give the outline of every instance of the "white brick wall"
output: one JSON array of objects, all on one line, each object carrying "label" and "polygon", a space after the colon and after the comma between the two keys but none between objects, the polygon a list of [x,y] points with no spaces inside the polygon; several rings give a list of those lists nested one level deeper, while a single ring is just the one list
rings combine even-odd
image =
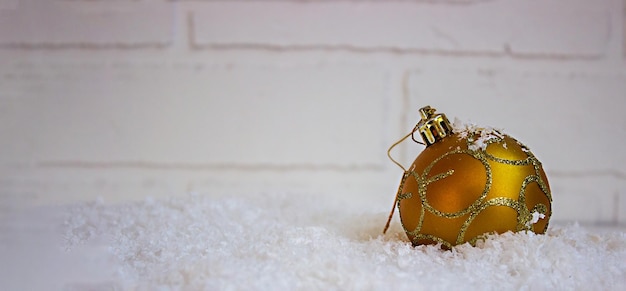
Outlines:
[{"label": "white brick wall", "polygon": [[13,9],[8,8],[0,12],[0,43],[1,47],[23,49],[110,48],[160,48],[172,43],[172,32],[173,6],[166,2],[162,3],[121,1],[112,3],[108,1],[61,1],[19,0]]},{"label": "white brick wall", "polygon": [[[626,1],[619,0],[369,1],[173,1],[1,0],[0,5],[0,209],[44,203],[65,203],[102,196],[109,201],[139,199],[145,196],[172,196],[196,190],[222,196],[247,192],[288,191],[362,205],[378,205],[382,213],[390,207],[401,173],[386,157],[386,148],[418,121],[417,108],[429,104],[455,117],[502,128],[530,146],[546,166],[554,194],[554,219],[626,225],[626,153],[621,150],[626,130]],[[422,147],[406,143],[395,152],[407,164]]]},{"label": "white brick wall", "polygon": [[584,0],[544,0],[540,1],[476,1],[471,5],[445,5],[420,1],[380,2],[361,1],[283,2],[252,2],[208,3],[203,9],[192,12],[191,22],[194,28],[193,43],[200,47],[217,48],[235,48],[239,47],[260,48],[310,49],[328,48],[355,51],[382,51],[451,53],[495,55],[509,54],[516,55],[551,55],[567,57],[600,56],[605,50],[610,27],[608,16],[610,8],[606,0],[593,5]]},{"label": "white brick wall", "polygon": [[[230,164],[249,166],[300,166],[381,167],[384,149],[381,134],[385,127],[385,85],[384,72],[376,67],[360,66],[307,66],[299,67],[211,66],[183,64],[144,65],[129,63],[120,67],[103,65],[96,68],[62,64],[53,66],[36,64],[37,78],[16,78],[2,84],[20,90],[9,101],[1,120],[3,132],[14,138],[5,149],[4,162],[32,161],[47,164],[78,164],[87,161],[118,165],[133,163],[200,166],[226,166]],[[356,140],[370,140],[360,145],[359,152],[352,150]],[[28,87],[35,84],[43,94],[35,94]],[[359,96],[359,104],[354,104],[355,99],[345,96]],[[64,80],[71,80],[72,85],[68,87]]]}]

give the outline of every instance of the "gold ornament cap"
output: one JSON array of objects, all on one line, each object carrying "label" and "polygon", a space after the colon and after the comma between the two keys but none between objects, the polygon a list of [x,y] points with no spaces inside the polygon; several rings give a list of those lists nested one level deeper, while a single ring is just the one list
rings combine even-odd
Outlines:
[{"label": "gold ornament cap", "polygon": [[[419,133],[427,147],[435,143],[452,134],[452,127],[450,123],[445,114],[441,113],[435,114],[436,109],[429,106],[425,106],[418,110],[421,116],[421,119],[415,127],[412,133],[419,132]],[[414,142],[415,140],[414,136],[413,138]]]}]

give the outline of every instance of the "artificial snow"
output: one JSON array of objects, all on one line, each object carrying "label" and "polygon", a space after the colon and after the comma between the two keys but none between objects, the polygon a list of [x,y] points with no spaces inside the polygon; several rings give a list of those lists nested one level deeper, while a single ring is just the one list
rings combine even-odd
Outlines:
[{"label": "artificial snow", "polygon": [[[456,117],[453,126],[453,132],[460,135],[458,136],[463,139],[470,138],[471,143],[468,145],[468,149],[474,151],[481,150],[485,150],[490,140],[495,139],[501,139],[504,137],[502,133],[503,131],[502,129],[498,129],[491,127],[480,127],[475,124],[471,123],[464,123],[457,118]],[[502,147],[507,148],[506,143],[504,143]],[[473,137],[478,134],[478,137]]]},{"label": "artificial snow", "polygon": [[116,289],[135,290],[414,290],[626,290],[626,234],[620,231],[595,233],[577,225],[551,226],[545,236],[528,233],[509,233],[491,236],[474,247],[465,244],[446,252],[437,246],[411,246],[396,219],[385,236],[381,234],[387,215],[387,205],[365,209],[310,196],[282,194],[261,194],[235,198],[214,198],[198,194],[184,197],[111,205],[98,201],[76,205],[69,211],[65,226],[65,247],[70,254],[92,243],[104,246],[103,251],[114,258],[113,263],[117,271],[109,280]]},{"label": "artificial snow", "polygon": [[526,226],[529,227],[534,224],[538,222],[540,220],[538,219],[543,219],[545,218],[545,214],[544,214],[536,211],[532,213],[532,216],[531,220],[526,223]]}]

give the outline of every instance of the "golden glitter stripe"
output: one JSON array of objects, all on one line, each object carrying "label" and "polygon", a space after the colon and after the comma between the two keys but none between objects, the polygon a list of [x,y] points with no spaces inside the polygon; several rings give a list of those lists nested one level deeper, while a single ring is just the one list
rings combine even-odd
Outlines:
[{"label": "golden glitter stripe", "polygon": [[457,238],[456,244],[459,244],[463,242],[466,232],[470,225],[473,221],[482,211],[491,206],[508,206],[514,209],[518,209],[518,202],[512,199],[504,197],[498,197],[487,201],[483,204],[482,204],[478,210],[470,214],[468,218],[463,224],[460,230],[459,234]]},{"label": "golden glitter stripe", "polygon": [[[444,154],[433,161],[425,168],[421,176],[419,176],[413,171],[411,173],[418,183],[418,193],[422,202],[423,207],[427,209],[430,212],[438,216],[448,218],[457,218],[466,215],[466,214],[476,210],[484,200],[491,188],[492,184],[492,171],[488,161],[480,152],[465,150],[454,150]],[[477,200],[466,208],[456,212],[449,213],[440,211],[430,205],[426,197],[427,188],[428,184],[441,179],[434,179],[435,177],[439,177],[443,175],[447,177],[453,174],[452,170],[450,170],[445,173],[438,174],[429,179],[427,177],[433,166],[444,158],[453,154],[468,154],[481,162],[485,168],[487,179],[485,187],[483,191]]]}]

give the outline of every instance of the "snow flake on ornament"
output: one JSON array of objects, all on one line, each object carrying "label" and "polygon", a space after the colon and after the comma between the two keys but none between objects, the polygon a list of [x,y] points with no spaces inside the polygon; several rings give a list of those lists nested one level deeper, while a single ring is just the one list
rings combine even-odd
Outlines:
[{"label": "snow flake on ornament", "polygon": [[[499,129],[491,127],[480,127],[475,124],[471,123],[466,124],[462,122],[456,117],[453,124],[453,132],[459,134],[459,139],[465,139],[467,138],[470,143],[467,149],[474,151],[481,150],[485,150],[490,141],[494,139],[503,139],[502,129]],[[506,144],[502,145],[506,148]],[[474,136],[478,136],[477,138]]]},{"label": "snow flake on ornament", "polygon": [[541,219],[543,219],[545,218],[545,214],[544,214],[536,211],[531,214],[532,216],[531,220],[526,223],[526,227],[530,227],[532,225],[536,223]]}]

